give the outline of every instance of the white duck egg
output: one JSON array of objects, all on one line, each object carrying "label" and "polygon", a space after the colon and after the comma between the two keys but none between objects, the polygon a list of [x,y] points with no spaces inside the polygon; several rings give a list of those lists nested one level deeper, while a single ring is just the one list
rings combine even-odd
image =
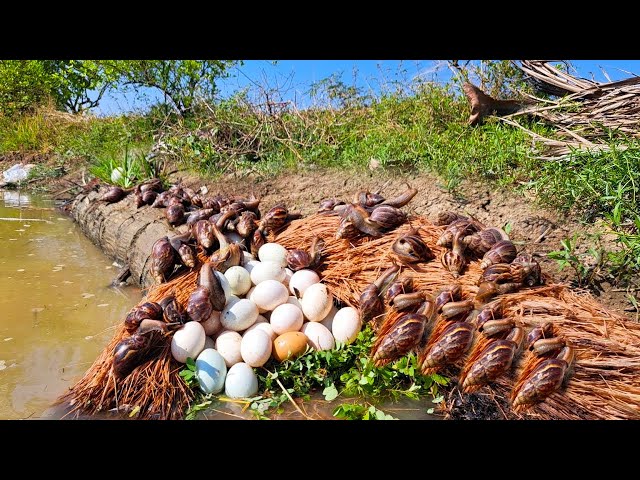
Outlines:
[{"label": "white duck egg", "polygon": [[296,296],[296,290],[298,291],[297,295],[304,296],[304,293],[308,287],[321,281],[318,275],[315,271],[307,269],[303,269],[295,272],[292,276],[289,282],[289,289],[292,294]]},{"label": "white duck egg", "polygon": [[187,323],[175,332],[171,341],[171,353],[176,360],[181,363],[186,363],[188,357],[195,359],[204,348],[206,334],[203,327],[200,323],[191,321]]},{"label": "white duck egg", "polygon": [[269,334],[262,330],[258,329],[250,331],[244,333],[242,340],[241,345],[241,354],[243,361],[252,367],[259,367],[265,364],[269,359],[271,355],[273,342]]},{"label": "white duck egg", "polygon": [[324,325],[328,330],[332,331],[332,326],[334,319],[335,316],[338,311],[338,309],[334,304],[328,314],[322,319],[320,323]]},{"label": "white duck egg", "polygon": [[220,319],[220,312],[214,310],[208,319],[204,321],[200,322],[204,329],[206,336],[212,336],[222,330],[222,325]]},{"label": "white duck egg", "polygon": [[294,273],[291,269],[287,268],[285,268],[285,278],[282,283],[286,286],[288,287],[289,285],[290,280]]},{"label": "white duck egg", "polygon": [[343,307],[335,314],[331,330],[336,342],[344,343],[348,344],[354,341],[361,329],[362,325],[358,310],[352,307]]},{"label": "white duck egg", "polygon": [[247,291],[251,288],[252,284],[249,272],[244,268],[240,266],[233,266],[228,268],[224,274],[230,286],[232,294],[240,296],[247,293]]},{"label": "white duck egg", "polygon": [[281,245],[277,243],[266,243],[259,248],[258,253],[258,257],[261,262],[267,261],[271,261],[281,266],[282,267],[286,267],[287,265],[286,257],[287,253],[286,249]]},{"label": "white duck egg", "polygon": [[226,300],[228,301],[230,296],[234,295],[233,294],[231,287],[226,277],[219,271],[215,270],[214,273],[218,279],[224,292]]},{"label": "white duck egg", "polygon": [[260,261],[253,259],[254,260],[250,260],[244,263],[243,267],[251,274],[252,270],[258,265],[261,263]]},{"label": "white duck egg", "polygon": [[241,331],[246,329],[254,323],[258,316],[258,308],[252,300],[248,299],[240,299],[231,305],[228,305],[222,310],[220,319],[223,327],[228,330]]},{"label": "white duck egg", "polygon": [[255,285],[267,280],[275,280],[279,282],[284,281],[286,274],[284,268],[278,264],[272,261],[261,261],[259,264],[255,265],[251,271],[250,275],[252,283]]},{"label": "white duck egg", "polygon": [[278,335],[289,332],[299,331],[302,326],[304,321],[303,314],[300,308],[290,303],[286,303],[276,307],[272,312],[270,319],[270,323],[275,333]]},{"label": "white duck egg", "polygon": [[291,295],[288,300],[287,303],[292,304],[296,306],[302,310],[302,308],[301,304],[299,300],[296,296]]},{"label": "white duck egg", "polygon": [[227,372],[227,367],[224,358],[214,348],[205,348],[200,354],[195,361],[196,367],[196,376],[201,390],[206,394],[212,393],[215,394],[220,393],[224,388],[225,380]]},{"label": "white duck egg", "polygon": [[235,364],[228,370],[225,383],[225,395],[230,398],[245,398],[254,396],[258,390],[258,380],[251,366],[243,362]]},{"label": "white duck egg", "polygon": [[[249,332],[253,330],[261,330],[267,333],[271,339],[271,341],[274,341],[278,335],[274,332],[273,328],[267,319],[260,315],[255,323],[244,332],[245,336]],[[259,320],[262,319],[262,321]]]},{"label": "white duck egg", "polygon": [[283,284],[276,280],[266,280],[257,285],[251,296],[251,297],[257,306],[266,310],[273,310],[278,306],[287,302],[289,297],[288,291]]},{"label": "white duck egg", "polygon": [[327,316],[333,304],[333,298],[332,294],[328,292],[326,285],[319,283],[314,283],[307,288],[300,302],[302,306],[302,310],[305,317],[312,322],[319,322]]},{"label": "white duck egg", "polygon": [[240,299],[239,297],[232,294],[228,297],[226,302],[225,304],[225,308],[230,307],[239,301]]},{"label": "white duck egg", "polygon": [[307,336],[309,344],[316,350],[329,350],[335,348],[335,341],[333,336],[329,330],[319,322],[307,322],[302,327],[301,331]]},{"label": "white duck egg", "polygon": [[241,345],[242,337],[238,332],[234,331],[224,330],[217,338],[215,344],[215,348],[225,360],[227,367],[229,367],[242,361],[241,350]]},{"label": "white duck egg", "polygon": [[[253,295],[253,291],[254,293],[256,287],[254,286],[247,292],[246,297],[246,298],[250,299],[256,303],[254,298]],[[268,311],[267,310],[263,308],[261,308],[258,304],[258,310],[260,314],[263,314]]]}]

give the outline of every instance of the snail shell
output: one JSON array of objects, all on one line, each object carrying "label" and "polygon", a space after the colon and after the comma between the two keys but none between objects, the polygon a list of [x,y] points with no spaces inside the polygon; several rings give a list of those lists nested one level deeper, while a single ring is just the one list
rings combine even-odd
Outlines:
[{"label": "snail shell", "polygon": [[155,199],[151,206],[154,208],[162,208],[166,207],[166,203],[170,194],[168,194],[170,193],[166,191],[158,194]]},{"label": "snail shell", "polygon": [[538,364],[528,377],[514,393],[512,403],[514,407],[521,407],[529,405],[533,405],[542,401],[555,392],[559,390],[565,380],[567,373],[572,362],[572,353],[570,347],[566,347],[568,360],[564,358],[555,358],[547,359]]},{"label": "snail shell", "polygon": [[134,307],[127,315],[124,322],[126,330],[131,333],[133,333],[144,319],[153,319],[158,320],[162,319],[162,307],[158,304],[154,302],[146,302],[141,305]]},{"label": "snail shell", "polygon": [[449,285],[443,288],[441,292],[436,296],[435,303],[436,310],[438,313],[441,312],[444,305],[449,302],[453,302],[458,301],[462,299],[462,289],[460,285],[456,284],[452,285]]},{"label": "snail shell", "polygon": [[147,205],[152,205],[155,201],[156,197],[157,198],[158,194],[156,191],[152,190],[147,190],[142,193],[142,201]]},{"label": "snail shell", "polygon": [[451,248],[455,237],[458,236],[461,240],[465,235],[470,235],[483,229],[484,227],[482,224],[474,220],[466,219],[457,219],[450,224],[449,224],[436,243],[436,245],[447,248]]},{"label": "snail shell", "polygon": [[481,269],[485,269],[490,266],[497,263],[511,263],[516,258],[517,252],[515,245],[509,240],[503,240],[494,244],[484,255],[480,264]]},{"label": "snail shell", "polygon": [[381,366],[406,354],[416,347],[422,338],[427,319],[424,315],[411,313],[401,316],[391,328],[377,344],[374,348],[373,356],[373,360],[376,366]]},{"label": "snail shell", "polygon": [[277,230],[282,227],[286,223],[288,214],[288,210],[284,206],[280,205],[276,205],[269,210],[260,221],[260,229],[268,233],[268,232]]},{"label": "snail shell", "polygon": [[386,230],[392,230],[406,221],[406,214],[397,208],[389,205],[384,204],[382,205],[376,206],[369,216],[369,220],[380,226],[382,228]]},{"label": "snail shell", "polygon": [[134,368],[141,364],[145,359],[151,347],[151,337],[141,334],[135,334],[122,340],[116,345],[114,350],[113,363],[113,371],[116,378],[124,378],[132,372]]},{"label": "snail shell", "polygon": [[393,251],[401,262],[408,264],[427,261],[435,258],[435,256],[429,247],[424,242],[418,234],[417,230],[411,230],[410,232],[400,237],[393,243],[392,248]]},{"label": "snail shell", "polygon": [[243,211],[235,227],[237,232],[241,237],[245,238],[249,238],[257,227],[256,223],[257,221],[257,217],[255,213],[251,211]]},{"label": "snail shell", "polygon": [[153,245],[151,255],[152,260],[150,269],[153,277],[158,283],[163,283],[173,270],[175,261],[175,252],[169,240],[166,236],[157,240]]},{"label": "snail shell", "polygon": [[519,346],[518,342],[508,339],[499,339],[493,341],[484,348],[478,359],[474,361],[463,381],[463,390],[467,392],[474,390],[495,380],[501,375],[509,370]]},{"label": "snail shell", "polygon": [[337,206],[341,205],[345,205],[345,202],[339,199],[335,198],[331,198],[329,199],[325,199],[320,202],[320,206],[317,213],[329,212],[334,211]]},{"label": "snail shell", "polygon": [[126,192],[120,187],[116,186],[111,186],[107,191],[99,200],[104,201],[108,203],[115,203],[121,200],[126,196]]},{"label": "snail shell", "polygon": [[184,223],[185,217],[185,213],[184,206],[180,203],[175,203],[167,207],[165,211],[165,215],[170,225],[175,226]]},{"label": "snail shell", "polygon": [[529,254],[522,254],[514,259],[511,265],[513,277],[520,283],[529,287],[542,284],[542,274],[540,264]]},{"label": "snail shell", "polygon": [[187,243],[182,243],[179,247],[178,254],[183,264],[188,267],[191,268],[195,267],[195,254],[192,247],[186,244]]},{"label": "snail shell", "polygon": [[423,373],[430,369],[438,368],[450,364],[454,363],[461,358],[469,349],[472,343],[474,331],[473,327],[469,323],[463,322],[453,322],[443,333],[441,337],[431,346],[424,359],[422,365],[422,369]]},{"label": "snail shell", "polygon": [[478,284],[485,282],[493,282],[498,283],[513,282],[512,268],[509,264],[501,263],[491,265],[484,270],[478,281]]},{"label": "snail shell", "polygon": [[405,277],[400,280],[392,282],[387,289],[384,296],[386,305],[392,305],[394,300],[398,295],[403,294],[411,293],[413,290],[413,281],[411,277]]},{"label": "snail shell", "polygon": [[250,251],[252,255],[257,258],[259,249],[266,243],[266,239],[264,234],[262,230],[256,229],[253,233],[251,237],[250,246]]},{"label": "snail shell", "polygon": [[168,323],[176,323],[181,324],[186,323],[189,319],[185,311],[183,306],[177,300],[174,296],[170,296],[164,298],[160,303],[163,309],[163,319]]},{"label": "snail shell", "polygon": [[202,265],[199,274],[199,285],[209,290],[210,294],[210,300],[214,310],[221,311],[224,307],[226,303],[226,294],[220,280],[219,276],[214,273],[211,264],[206,263]]},{"label": "snail shell", "polygon": [[145,203],[142,196],[141,192],[138,190],[136,190],[134,194],[134,202],[136,206],[136,208],[139,208],[146,204]]},{"label": "snail shell", "polygon": [[186,223],[188,226],[193,227],[198,221],[207,219],[215,213],[213,209],[207,209],[201,208],[194,211],[188,212],[188,217]]},{"label": "snail shell", "polygon": [[140,192],[144,194],[148,191],[155,191],[156,193],[161,192],[163,188],[162,185],[162,181],[158,178],[154,178],[140,185]]},{"label": "snail shell", "polygon": [[480,231],[464,237],[461,241],[469,251],[479,257],[483,256],[487,252],[497,243],[501,241],[509,240],[509,238],[503,230],[496,228],[487,228]]},{"label": "snail shell", "polygon": [[213,311],[213,306],[210,299],[210,290],[205,287],[201,286],[196,288],[187,301],[186,312],[193,321],[201,322],[207,320],[211,315]]},{"label": "snail shell", "polygon": [[367,323],[375,319],[383,312],[384,306],[378,294],[378,289],[375,284],[370,284],[361,294],[359,298],[359,303],[360,317],[363,324]]},{"label": "snail shell", "polygon": [[467,259],[463,256],[456,252],[449,250],[442,254],[441,259],[442,264],[454,277],[458,277],[462,273],[465,268],[467,264]]},{"label": "snail shell", "polygon": [[286,261],[289,268],[295,272],[299,270],[304,269],[310,266],[312,262],[312,257],[307,251],[298,249],[294,249],[288,251],[286,255]]},{"label": "snail shell", "polygon": [[214,228],[210,221],[206,220],[198,220],[193,227],[193,232],[196,239],[197,244],[202,246],[205,250],[209,249],[214,245],[215,239]]},{"label": "snail shell", "polygon": [[452,223],[457,220],[470,220],[466,217],[450,211],[446,211],[438,213],[437,218],[434,224],[438,226],[443,226],[448,225]]}]

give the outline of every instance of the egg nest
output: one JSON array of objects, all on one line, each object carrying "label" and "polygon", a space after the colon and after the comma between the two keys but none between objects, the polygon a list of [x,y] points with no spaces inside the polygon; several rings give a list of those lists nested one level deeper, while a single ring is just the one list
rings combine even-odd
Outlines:
[{"label": "egg nest", "polygon": [[[505,306],[505,317],[512,317],[517,324],[529,329],[552,321],[556,333],[564,337],[576,351],[573,375],[565,388],[553,394],[543,402],[524,412],[505,411],[507,418],[576,419],[617,419],[640,418],[640,324],[629,321],[609,311],[587,293],[558,284],[548,284],[501,296]],[[415,289],[434,293],[455,282],[462,287],[464,297],[473,299],[477,291],[477,281],[482,271],[478,261],[472,261],[460,277],[455,279],[438,259],[443,250],[435,243],[445,228],[433,224],[425,217],[411,217],[407,223],[379,238],[364,237],[353,240],[336,239],[335,234],[339,221],[338,216],[317,214],[291,222],[269,239],[287,248],[309,249],[314,236],[320,236],[325,242],[323,261],[317,271],[332,295],[344,306],[358,307],[359,295],[395,260],[391,247],[397,237],[415,228],[422,239],[436,255],[436,260],[401,268],[412,276]],[[152,359],[137,367],[123,380],[116,382],[112,374],[113,351],[118,342],[129,334],[120,323],[113,338],[86,373],[59,401],[70,402],[72,413],[97,413],[115,409],[137,408],[137,418],[174,419],[182,418],[196,396],[196,392],[187,385],[179,373],[185,367],[171,356],[170,340],[158,347]],[[169,281],[149,288],[146,297],[139,303],[158,301],[172,293],[183,306],[197,286],[199,264]],[[537,360],[532,354],[527,353],[516,358],[510,372],[483,389],[492,395],[508,398],[515,385]],[[481,339],[477,341],[464,359],[443,372],[455,377],[483,345]],[[206,257],[201,255],[199,261],[206,261]]]}]

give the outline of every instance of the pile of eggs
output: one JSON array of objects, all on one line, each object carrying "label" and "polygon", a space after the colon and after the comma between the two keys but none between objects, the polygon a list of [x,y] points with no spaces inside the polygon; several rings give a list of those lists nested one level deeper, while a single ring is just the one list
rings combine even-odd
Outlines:
[{"label": "pile of eggs", "polygon": [[294,272],[287,268],[286,249],[277,243],[266,243],[258,250],[258,259],[244,251],[242,265],[230,267],[225,273],[215,272],[225,292],[226,304],[222,311],[214,311],[208,320],[201,322],[188,322],[173,334],[171,346],[172,355],[178,362],[185,363],[189,357],[195,359],[196,377],[203,392],[216,394],[224,391],[229,398],[244,398],[254,396],[258,390],[258,381],[253,367],[261,367],[272,358],[279,362],[301,355],[309,346],[316,350],[329,350],[335,348],[336,342],[348,344],[354,341],[363,326],[358,312],[354,307],[335,308],[332,295],[314,270],[304,269]]}]

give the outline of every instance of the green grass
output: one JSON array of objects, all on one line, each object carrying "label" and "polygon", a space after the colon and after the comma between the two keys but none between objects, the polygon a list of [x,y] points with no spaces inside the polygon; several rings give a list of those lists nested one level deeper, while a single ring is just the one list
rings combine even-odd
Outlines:
[{"label": "green grass", "polygon": [[152,144],[152,135],[156,131],[156,127],[151,119],[140,116],[125,116],[104,118],[90,117],[85,118],[75,117],[46,109],[13,119],[0,117],[0,155],[12,153],[53,155],[69,172],[78,163],[98,164],[102,162],[120,161],[128,147],[130,152],[147,152]]}]

